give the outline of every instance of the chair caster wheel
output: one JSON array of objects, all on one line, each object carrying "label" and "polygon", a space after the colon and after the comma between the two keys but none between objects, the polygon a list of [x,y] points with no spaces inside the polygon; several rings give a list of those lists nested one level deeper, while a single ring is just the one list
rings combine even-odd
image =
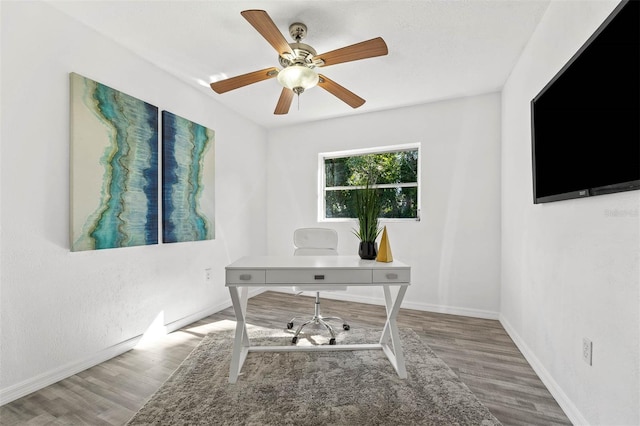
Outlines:
[{"label": "chair caster wheel", "polygon": [[296,344],[298,340],[298,337],[293,337],[291,342],[294,344]]},{"label": "chair caster wheel", "polygon": [[289,322],[288,324],[287,322],[287,329],[292,329],[293,327],[293,322]]},{"label": "chair caster wheel", "polygon": [[343,329],[346,331],[350,330],[350,325],[348,324],[343,324]]},{"label": "chair caster wheel", "polygon": [[331,338],[329,341],[329,345],[336,345],[336,340],[335,338]]}]

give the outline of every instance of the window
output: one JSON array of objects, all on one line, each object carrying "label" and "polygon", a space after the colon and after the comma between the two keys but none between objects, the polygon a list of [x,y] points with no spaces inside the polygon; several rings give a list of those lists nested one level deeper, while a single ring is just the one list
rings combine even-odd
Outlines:
[{"label": "window", "polygon": [[365,188],[367,183],[379,191],[382,207],[380,217],[388,219],[402,219],[419,220],[419,144],[404,145],[364,150],[323,153],[319,154],[320,181],[319,220],[335,220],[355,218],[355,208],[356,192]]}]

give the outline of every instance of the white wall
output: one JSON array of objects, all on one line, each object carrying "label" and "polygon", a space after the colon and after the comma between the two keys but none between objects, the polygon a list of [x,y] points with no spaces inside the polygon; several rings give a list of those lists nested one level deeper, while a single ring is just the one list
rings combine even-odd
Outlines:
[{"label": "white wall", "polygon": [[[290,254],[292,230],[301,226],[328,226],[339,231],[341,253],[356,253],[358,241],[350,232],[355,223],[319,223],[316,217],[317,153],[412,142],[422,142],[422,222],[386,223],[394,256],[413,265],[413,284],[406,297],[405,307],[481,316],[499,318],[575,423],[608,424],[640,424],[639,403],[639,192],[633,192],[534,206],[531,201],[529,101],[563,65],[616,5],[615,1],[553,2],[501,94],[492,94],[308,124],[267,132],[221,107],[216,102],[46,4],[31,2],[1,2],[2,97],[0,223],[0,404],[128,347],[162,313],[164,323],[174,327],[230,304],[223,284],[225,264],[245,254]],[[74,253],[68,252],[69,179],[68,72],[76,72],[216,130],[216,237],[214,241]],[[355,288],[342,298],[382,303],[379,293]],[[591,368],[580,360],[583,335],[594,341],[594,364]],[[204,268],[213,268],[213,285],[204,283]]]},{"label": "white wall", "polygon": [[[51,7],[39,2],[2,2],[2,119],[1,314],[1,352],[0,389],[5,402],[123,350],[161,314],[163,323],[174,327],[230,305],[224,282],[224,266],[242,255],[266,253],[265,184],[266,131],[222,107],[206,94],[186,85],[125,49]],[[216,131],[216,239],[211,241],[70,253],[69,245],[69,74],[73,71],[211,128]],[[206,283],[204,269],[211,267],[213,272],[212,283]]]},{"label": "white wall", "polygon": [[[357,223],[317,223],[318,154],[322,152],[420,142],[422,175],[422,222],[381,222],[387,226],[393,256],[412,265],[412,285],[409,289],[403,306],[413,308],[496,318],[499,306],[500,252],[500,97],[498,93],[313,123],[269,131],[268,155],[268,254],[291,254],[293,229],[304,226],[322,226],[336,229],[339,234],[339,253],[357,255],[358,240],[350,231]],[[379,289],[348,289],[348,294],[336,293],[335,297],[379,303],[384,303]]]},{"label": "white wall", "polygon": [[[559,2],[551,4],[511,75],[503,91],[502,210],[502,260],[501,321],[575,424],[622,425],[640,424],[639,395],[639,289],[640,275],[638,258],[640,245],[638,211],[640,204],[640,192],[636,191],[539,205],[532,204],[530,117],[529,102],[581,46],[617,5],[618,1],[576,2]],[[581,358],[582,337],[593,340],[593,366],[588,366]]]}]

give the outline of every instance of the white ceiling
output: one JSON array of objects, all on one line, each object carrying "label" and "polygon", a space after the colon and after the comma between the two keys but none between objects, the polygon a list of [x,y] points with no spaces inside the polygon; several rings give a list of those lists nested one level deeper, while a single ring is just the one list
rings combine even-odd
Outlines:
[{"label": "white ceiling", "polygon": [[[196,1],[192,0],[158,1],[70,1],[50,0],[52,5],[133,51],[234,111],[263,126],[270,128],[359,113],[389,109],[500,90],[548,5],[550,0],[485,0],[311,1],[293,0],[271,1]],[[289,42],[288,26],[294,22],[304,22],[309,30],[304,42],[314,47],[319,54],[379,36],[387,42],[389,55],[322,68],[321,73],[367,100],[363,106],[355,110],[319,87],[308,90],[299,97],[299,110],[295,98],[288,116],[274,116],[273,111],[282,89],[275,78],[219,95],[208,88],[210,82],[274,66],[279,67],[276,52],[239,13],[247,9],[265,9]]]}]

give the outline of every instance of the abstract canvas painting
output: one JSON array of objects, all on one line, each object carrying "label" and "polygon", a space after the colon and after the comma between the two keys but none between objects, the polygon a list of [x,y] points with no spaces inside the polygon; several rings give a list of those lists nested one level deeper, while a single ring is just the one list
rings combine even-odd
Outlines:
[{"label": "abstract canvas painting", "polygon": [[71,251],[78,251],[158,244],[158,108],[143,101],[75,73],[70,73],[71,95]]},{"label": "abstract canvas painting", "polygon": [[215,225],[214,218],[215,168],[214,145],[214,131],[167,111],[162,112],[163,179],[162,183],[163,239],[164,243],[210,240],[214,238]]}]

